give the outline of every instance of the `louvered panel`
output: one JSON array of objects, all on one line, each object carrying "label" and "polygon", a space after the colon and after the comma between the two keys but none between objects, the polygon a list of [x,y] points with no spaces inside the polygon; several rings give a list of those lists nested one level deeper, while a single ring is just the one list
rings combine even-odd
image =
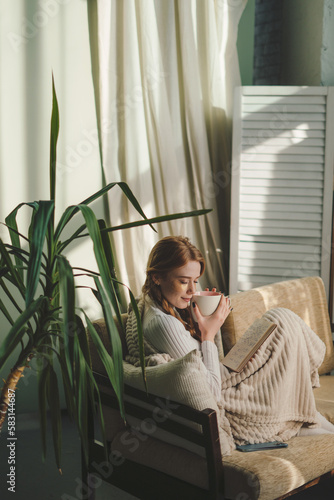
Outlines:
[{"label": "louvered panel", "polygon": [[[308,124],[297,121],[285,121],[276,117],[271,119],[270,120],[267,116],[267,120],[262,119],[256,121],[249,119],[246,124],[245,129],[259,129],[263,135],[266,131],[270,131],[274,135],[278,136],[283,130],[308,130],[309,128]],[[326,125],[324,121],[312,121],[312,130],[325,130]]]},{"label": "louvered panel", "polygon": [[275,211],[276,213],[285,212],[294,212],[298,215],[304,213],[317,214],[321,214],[322,218],[322,203],[317,204],[287,203],[272,203],[272,198],[270,203],[258,203],[259,200],[254,201],[253,198],[252,203],[244,202],[240,203],[240,210],[250,211],[255,210],[261,214],[267,211]]},{"label": "louvered panel", "polygon": [[[277,251],[272,251],[270,250],[268,262],[272,262],[271,259],[278,259],[282,262],[289,261],[298,261],[303,254],[303,258],[309,258],[311,262],[321,263],[320,253],[315,253],[311,252],[305,257],[305,252],[302,254],[299,252],[288,252],[285,250],[281,252]],[[239,263],[242,258],[245,263],[253,262],[255,260],[260,260],[264,263],[268,257],[268,252],[261,251],[251,252],[253,251],[239,250]]]},{"label": "louvered panel", "polygon": [[253,230],[253,229],[270,228],[274,229],[278,228],[291,229],[302,229],[309,230],[313,229],[321,231],[321,222],[302,221],[298,220],[277,219],[277,220],[266,218],[265,217],[266,214],[261,214],[261,218],[253,219],[248,219],[240,218],[240,227],[247,227],[249,232]]},{"label": "louvered panel", "polygon": [[292,129],[291,123],[294,123],[293,128],[298,128],[298,125],[294,124],[300,124],[318,122],[324,122],[324,114],[320,113],[298,113],[293,113],[289,114],[285,111],[281,110],[283,111],[273,112],[271,117],[269,112],[267,113],[263,112],[253,113],[244,113],[242,117],[246,124],[247,129],[247,121],[266,121],[270,120],[271,125],[271,129],[274,129],[273,124],[275,124],[276,132],[281,128],[285,128]]},{"label": "louvered panel", "polygon": [[[319,147],[323,148],[325,143],[323,138],[316,138],[294,137],[286,138],[288,137],[267,138],[257,134],[250,136],[243,134],[243,140],[242,142],[244,151],[248,147],[258,147],[262,149],[265,148],[274,148],[280,147],[283,152],[286,148],[298,146],[303,147]],[[323,154],[323,149],[321,149],[320,153]]]},{"label": "louvered panel", "polygon": [[[243,258],[239,255],[239,271],[241,266],[247,267],[252,270],[259,267],[269,268],[270,269],[272,268],[284,270],[290,267],[296,267],[296,260],[297,256],[294,255],[295,259],[281,259],[279,254],[277,259],[271,254],[270,259],[260,258]],[[316,260],[310,255],[305,257],[305,262],[307,262],[308,269],[312,269],[316,271],[320,271],[320,259]]]},{"label": "louvered panel", "polygon": [[313,238],[310,242],[310,238],[285,236],[280,236],[262,235],[260,239],[258,235],[242,234],[240,231],[240,243],[245,242],[255,242],[272,243],[279,244],[283,243],[287,245],[290,244],[294,244],[298,245],[301,244],[319,246],[321,247],[321,242],[322,244],[321,238]]},{"label": "louvered panel", "polygon": [[[303,192],[304,196],[300,196],[296,198],[292,199],[291,197],[285,196],[278,196],[270,195],[270,202],[272,203],[283,204],[287,203],[294,204],[299,204],[322,205],[322,196],[318,197],[308,198],[307,193]],[[244,194],[241,201],[242,203],[246,202],[265,203],[268,201],[268,197],[264,194],[258,194],[254,195],[248,194]]]},{"label": "louvered panel", "polygon": [[262,95],[244,95],[243,98],[245,104],[259,104],[263,105],[282,104],[288,104],[292,105],[297,104],[313,104],[326,105],[326,96],[316,96],[304,95],[296,96],[298,95],[288,96],[284,96],[286,97],[275,95],[270,96]]},{"label": "louvered panel", "polygon": [[[266,277],[264,276],[269,276],[273,277],[275,276],[280,278],[287,277],[296,277],[296,266],[290,266],[292,267],[287,266],[285,269],[272,267],[273,268],[259,267],[253,267],[239,266],[239,271],[240,275],[247,276],[251,276],[256,275]],[[308,269],[303,269],[303,276],[314,276],[316,273],[314,269],[310,269],[306,268]],[[317,270],[320,271],[320,268]]]},{"label": "louvered panel", "polygon": [[265,253],[267,256],[272,254],[276,252],[282,254],[288,254],[296,253],[300,254],[305,253],[311,254],[317,256],[321,256],[321,251],[317,244],[310,245],[305,242],[303,244],[293,243],[295,242],[277,244],[249,241],[242,241],[239,246],[240,252],[244,252],[244,254],[255,255],[259,252]]},{"label": "louvered panel", "polygon": [[266,189],[259,186],[240,186],[240,193],[247,195],[254,195],[267,198],[271,196],[276,197],[274,196],[280,195],[284,198],[287,198],[297,196],[307,196],[318,197],[320,200],[322,196],[322,189],[303,188],[273,187],[269,187]]},{"label": "louvered panel", "polygon": [[271,170],[252,170],[248,171],[243,169],[243,182],[247,179],[297,179],[301,179],[302,174],[302,179],[306,179],[314,181],[320,180],[321,182],[323,179],[323,171],[317,172],[311,171],[307,172],[293,171],[280,171],[278,172],[273,169]]},{"label": "louvered panel", "polygon": [[309,113],[321,119],[321,113],[325,113],[326,108],[325,104],[310,104],[302,103],[304,104],[288,103],[284,103],[278,102],[273,104],[257,103],[249,103],[245,98],[243,105],[243,117],[250,115],[256,114],[261,116],[265,113],[275,114],[278,113],[296,113],[304,115],[305,113]]},{"label": "louvered panel", "polygon": [[240,210],[240,220],[247,219],[255,219],[255,217],[258,221],[265,220],[281,220],[283,219],[287,221],[291,220],[292,221],[319,221],[321,226],[322,220],[321,213],[299,212],[293,213],[289,211],[283,213],[282,211],[278,212],[269,211],[267,208],[265,212],[257,210],[247,210],[249,211]]},{"label": "louvered panel", "polygon": [[285,87],[243,87],[237,94],[233,134],[233,157],[234,175],[232,181],[230,293],[267,283],[301,276],[320,275],[327,280],[325,286],[328,291],[329,265],[328,248],[326,253],[324,241],[330,241],[330,218],[332,198],[333,161],[334,155],[332,141],[328,139],[329,109],[328,100],[334,98],[329,88]]},{"label": "louvered panel", "polygon": [[[253,154],[243,153],[242,156],[242,161],[251,162],[266,162],[275,163],[276,161],[285,162],[294,162],[297,158],[296,156],[289,154],[265,154],[257,153]],[[310,155],[298,155],[298,160],[296,160],[300,162],[311,163],[316,163],[323,164],[323,155],[314,155],[308,154]]]},{"label": "louvered panel", "polygon": [[289,171],[294,170],[292,171],[307,172],[323,172],[323,162],[316,163],[312,164],[294,162],[294,163],[285,162],[285,163],[279,161],[270,163],[266,162],[257,163],[244,161],[240,166],[241,171],[251,170],[253,171],[266,169],[268,171],[280,172]]},{"label": "louvered panel", "polygon": [[325,130],[294,129],[294,130],[289,129],[280,131],[278,134],[273,134],[271,130],[265,130],[249,128],[244,127],[242,131],[242,137],[258,138],[265,140],[275,140],[277,141],[283,139],[299,139],[318,138],[325,139]]},{"label": "louvered panel", "polygon": [[324,152],[323,147],[318,147],[312,146],[308,147],[304,146],[286,145],[267,145],[266,143],[258,144],[254,147],[250,145],[247,142],[242,144],[242,150],[246,155],[253,154],[273,154],[277,155],[281,153],[285,155],[287,154],[290,155],[319,155],[323,156]]},{"label": "louvered panel", "polygon": [[280,187],[287,188],[300,188],[307,189],[320,188],[321,191],[324,184],[322,180],[318,181],[312,180],[304,180],[302,175],[299,181],[295,180],[290,180],[273,178],[268,180],[269,179],[262,179],[257,176],[256,178],[251,178],[248,174],[247,178],[241,179],[241,186],[248,187],[257,187],[261,190],[262,188],[266,188],[266,193],[270,193],[272,188],[276,188]]},{"label": "louvered panel", "polygon": [[310,237],[314,237],[321,238],[321,230],[314,230],[299,229],[277,228],[272,227],[270,228],[263,227],[259,228],[254,227],[250,228],[240,225],[240,234],[246,235],[249,234],[256,236],[291,236]]}]

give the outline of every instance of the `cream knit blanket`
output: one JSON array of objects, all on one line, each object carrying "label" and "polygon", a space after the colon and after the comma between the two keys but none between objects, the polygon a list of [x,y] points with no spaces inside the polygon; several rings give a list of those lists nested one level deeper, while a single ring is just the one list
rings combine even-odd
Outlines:
[{"label": "cream knit blanket", "polygon": [[[264,317],[277,324],[277,328],[262,345],[240,374],[233,372],[222,365],[222,398],[217,403],[220,410],[218,417],[221,427],[226,428],[225,417],[228,419],[234,439],[237,444],[278,440],[283,441],[295,436],[303,424],[317,425],[316,408],[312,388],[319,386],[318,368],[322,363],[325,353],[325,345],[315,333],[292,311],[282,308],[276,308],[265,313]],[[129,351],[126,361],[139,366],[139,353],[136,317],[130,309],[126,329],[126,339]],[[167,354],[157,353],[153,346],[144,339],[145,359],[147,365],[165,363],[173,359]],[[144,299],[138,301],[139,312],[143,313]]]},{"label": "cream knit blanket", "polygon": [[319,386],[318,368],[322,363],[325,353],[325,345],[317,335],[293,312],[284,308],[278,308],[267,311],[264,315],[267,319],[277,324],[277,327],[256,353],[253,358],[239,374],[230,371],[223,366],[222,391],[222,399],[226,414],[231,426],[235,441],[239,444],[246,442],[254,443],[263,441],[286,440],[296,435],[304,422],[313,425],[317,424],[315,403],[312,388]]}]

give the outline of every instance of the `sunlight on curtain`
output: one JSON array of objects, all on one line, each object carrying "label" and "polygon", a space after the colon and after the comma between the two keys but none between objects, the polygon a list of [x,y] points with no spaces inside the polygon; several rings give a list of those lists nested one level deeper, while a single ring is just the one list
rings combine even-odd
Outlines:
[{"label": "sunlight on curtain", "polygon": [[[116,234],[114,240],[121,279],[136,293],[140,291],[144,278],[145,266],[150,249],[160,237],[170,234],[182,234],[190,237],[206,256],[207,266],[204,286],[208,285],[226,289],[229,244],[230,134],[230,121],[234,87],[240,83],[236,43],[238,22],[247,0],[169,1],[164,0],[124,1],[96,0],[88,3],[91,40],[93,74],[100,131],[103,165],[107,182],[123,180],[128,183],[148,216],[154,216],[206,207],[214,210],[209,216],[175,221],[157,226],[158,234],[147,227]],[[111,224],[140,219],[115,187],[109,198]]]}]

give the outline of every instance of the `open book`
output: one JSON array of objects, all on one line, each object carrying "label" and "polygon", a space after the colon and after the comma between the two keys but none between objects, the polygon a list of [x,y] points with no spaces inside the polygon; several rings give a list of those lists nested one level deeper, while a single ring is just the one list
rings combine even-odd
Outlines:
[{"label": "open book", "polygon": [[263,317],[262,318],[256,319],[243,335],[230,350],[223,360],[224,365],[234,371],[240,372],[246,364],[262,344],[274,330],[278,326]]}]

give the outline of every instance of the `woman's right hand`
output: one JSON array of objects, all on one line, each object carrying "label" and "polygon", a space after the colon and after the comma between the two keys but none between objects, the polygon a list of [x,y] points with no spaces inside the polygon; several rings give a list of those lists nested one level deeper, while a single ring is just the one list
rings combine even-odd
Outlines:
[{"label": "woman's right hand", "polygon": [[216,334],[225,321],[231,310],[230,305],[230,299],[222,295],[218,306],[216,310],[212,315],[208,316],[203,316],[195,302],[192,303],[192,307],[194,307],[194,313],[198,322],[198,326],[201,333],[201,337],[202,341],[210,341],[214,342],[214,338]]}]

